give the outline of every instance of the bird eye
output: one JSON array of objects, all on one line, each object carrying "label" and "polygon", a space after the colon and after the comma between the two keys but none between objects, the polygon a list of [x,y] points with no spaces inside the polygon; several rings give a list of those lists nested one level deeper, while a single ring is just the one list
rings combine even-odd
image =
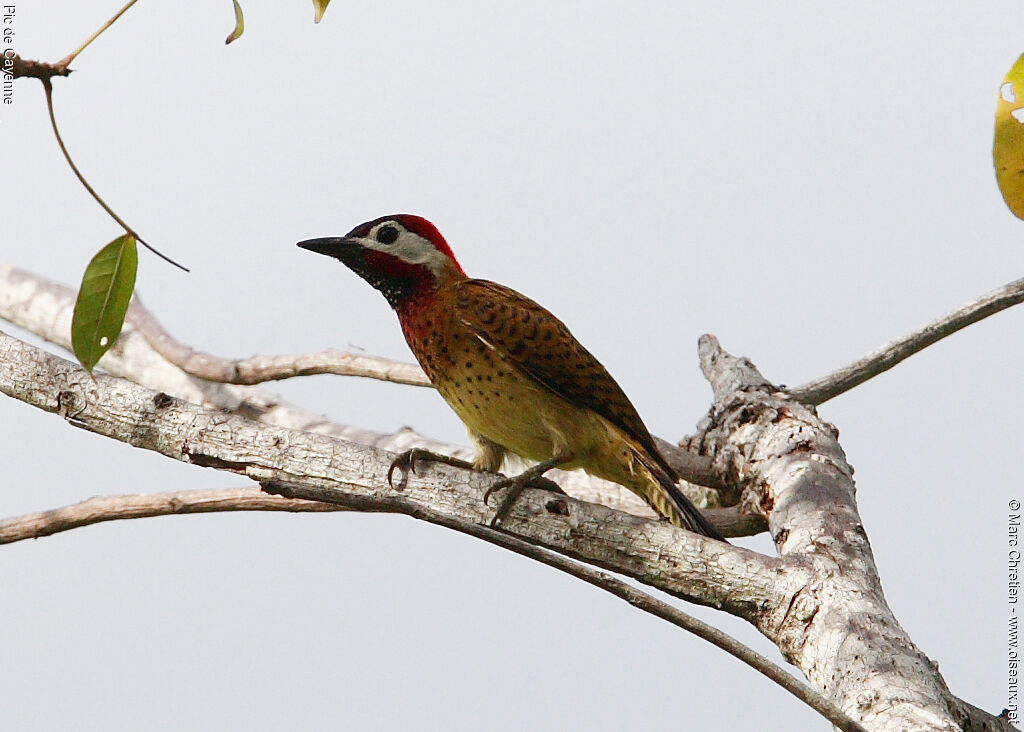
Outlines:
[{"label": "bird eye", "polygon": [[396,227],[389,225],[384,225],[376,232],[376,240],[380,243],[387,245],[394,243],[397,239],[399,235],[399,231]]}]

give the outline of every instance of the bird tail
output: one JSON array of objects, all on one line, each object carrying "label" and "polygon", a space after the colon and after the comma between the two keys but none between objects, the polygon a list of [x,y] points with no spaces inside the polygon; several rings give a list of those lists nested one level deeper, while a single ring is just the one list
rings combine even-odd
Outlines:
[{"label": "bird tail", "polygon": [[645,496],[655,510],[676,526],[721,541],[726,541],[722,535],[682,492],[677,484],[678,478],[663,467],[649,460],[647,456],[641,454],[641,462],[657,484],[649,486],[650,496]]}]

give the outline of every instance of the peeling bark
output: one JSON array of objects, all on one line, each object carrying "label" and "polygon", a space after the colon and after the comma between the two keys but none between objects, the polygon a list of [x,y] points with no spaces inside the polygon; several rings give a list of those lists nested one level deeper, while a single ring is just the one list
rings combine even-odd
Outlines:
[{"label": "peeling bark", "polygon": [[[715,404],[699,441],[728,461],[730,470],[746,488],[745,502],[761,507],[783,563],[780,572],[785,584],[796,589],[787,604],[777,606],[760,618],[761,630],[774,640],[788,661],[801,669],[808,681],[871,730],[960,730],[964,721],[957,712],[957,703],[934,664],[913,644],[885,601],[869,541],[857,511],[853,473],[839,444],[835,428],[821,420],[812,408],[799,403],[763,379],[750,362],[724,353],[715,339],[705,335],[700,344],[701,364],[715,391]],[[799,581],[791,581],[790,572],[798,573]]]}]

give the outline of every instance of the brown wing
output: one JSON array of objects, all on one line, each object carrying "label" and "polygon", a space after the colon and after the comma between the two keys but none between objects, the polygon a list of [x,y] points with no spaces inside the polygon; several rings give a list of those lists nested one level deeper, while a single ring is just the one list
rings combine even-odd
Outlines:
[{"label": "brown wing", "polygon": [[596,358],[579,343],[564,324],[543,307],[514,290],[486,280],[469,279],[458,282],[455,300],[456,312],[461,321],[511,363],[516,365],[550,390],[578,407],[591,409],[618,427],[640,444],[669,475],[676,476],[660,454],[639,415],[619,385]]}]

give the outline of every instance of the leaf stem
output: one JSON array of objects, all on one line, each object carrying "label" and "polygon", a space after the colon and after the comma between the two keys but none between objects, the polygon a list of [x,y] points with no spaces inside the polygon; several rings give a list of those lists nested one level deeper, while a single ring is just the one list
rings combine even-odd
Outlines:
[{"label": "leaf stem", "polygon": [[41,79],[44,88],[49,116],[58,145],[68,164],[80,182],[103,209],[129,234],[150,251],[166,261],[184,271],[189,272],[187,268],[160,252],[145,241],[107,205],[86,180],[73,161],[60,134],[55,118],[52,96],[52,86],[49,78]]},{"label": "leaf stem", "polygon": [[80,53],[106,30],[117,20],[131,7],[138,1],[136,0],[129,0],[125,6],[123,7],[74,51],[68,55],[57,64],[65,69]]}]

